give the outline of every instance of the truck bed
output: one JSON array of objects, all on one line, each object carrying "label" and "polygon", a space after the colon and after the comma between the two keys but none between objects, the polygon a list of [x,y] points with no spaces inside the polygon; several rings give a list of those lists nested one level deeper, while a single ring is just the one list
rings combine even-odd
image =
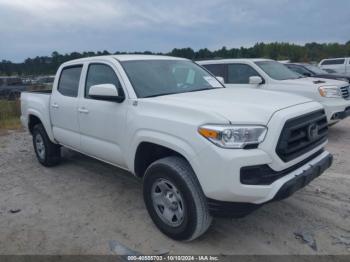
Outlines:
[{"label": "truck bed", "polygon": [[50,133],[51,122],[50,117],[50,106],[51,90],[42,90],[38,91],[26,91],[21,93],[21,121],[24,126],[28,127],[30,116],[34,116],[40,119],[47,130],[48,133]]}]

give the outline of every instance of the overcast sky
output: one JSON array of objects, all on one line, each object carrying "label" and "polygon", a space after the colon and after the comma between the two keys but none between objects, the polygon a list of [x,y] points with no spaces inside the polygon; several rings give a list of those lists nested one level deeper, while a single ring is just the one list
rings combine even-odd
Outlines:
[{"label": "overcast sky", "polygon": [[176,47],[191,47],[196,50],[202,48],[216,49],[225,46],[229,48],[244,46],[250,46],[257,42],[285,41],[302,44],[306,42],[339,42],[343,43],[350,40],[350,0],[179,0],[173,1],[161,0],[0,0],[0,60],[5,59],[19,62],[28,57],[33,57],[39,55],[50,55],[54,50],[63,53],[78,51],[98,51],[107,50],[111,52],[120,51],[154,51],[167,52]]}]

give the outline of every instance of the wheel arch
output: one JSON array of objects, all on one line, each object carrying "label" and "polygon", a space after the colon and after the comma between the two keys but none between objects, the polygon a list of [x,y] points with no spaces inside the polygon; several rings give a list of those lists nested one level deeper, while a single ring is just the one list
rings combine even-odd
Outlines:
[{"label": "wheel arch", "polygon": [[194,160],[196,153],[186,142],[178,138],[171,136],[167,134],[150,132],[145,132],[143,135],[138,137],[138,139],[134,142],[132,147],[129,166],[135,175],[139,177],[143,177],[145,171],[150,164],[159,159],[165,157],[174,155],[182,158],[186,160],[195,172]]},{"label": "wheel arch", "polygon": [[35,125],[40,124],[42,124],[43,125],[46,132],[51,141],[51,142],[56,143],[52,132],[51,125],[50,127],[41,115],[40,113],[34,110],[29,110],[28,113],[28,118],[27,127],[30,133],[32,134],[33,129]]},{"label": "wheel arch", "polygon": [[168,157],[171,156],[177,156],[182,158],[188,162],[190,164],[186,157],[184,156],[180,153],[170,148],[157,144],[149,142],[141,142],[137,148],[136,151],[134,159],[134,172],[137,177],[143,177],[148,167],[154,162],[162,158]]}]

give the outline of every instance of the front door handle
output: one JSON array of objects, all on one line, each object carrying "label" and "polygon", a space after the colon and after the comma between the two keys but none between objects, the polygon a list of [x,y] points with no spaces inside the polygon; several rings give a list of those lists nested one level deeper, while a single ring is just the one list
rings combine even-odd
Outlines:
[{"label": "front door handle", "polygon": [[57,108],[55,109],[59,108],[59,105],[57,103],[53,103],[52,106],[52,108]]},{"label": "front door handle", "polygon": [[79,108],[78,111],[80,113],[88,114],[89,112],[90,111],[83,107],[81,108]]}]

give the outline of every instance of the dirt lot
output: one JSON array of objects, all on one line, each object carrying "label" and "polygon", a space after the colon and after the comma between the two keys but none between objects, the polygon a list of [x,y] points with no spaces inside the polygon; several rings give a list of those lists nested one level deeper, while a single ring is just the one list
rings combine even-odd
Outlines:
[{"label": "dirt lot", "polygon": [[125,172],[113,167],[68,150],[64,150],[64,159],[60,166],[49,169],[43,167],[37,162],[32,149],[31,138],[27,133],[15,132],[5,135],[0,135],[0,254],[112,254],[110,243],[114,240],[132,249],[150,255],[156,250],[169,250],[171,254],[350,254],[350,119],[331,128],[330,133],[330,142],[328,148],[336,157],[333,167],[307,187],[286,200],[267,205],[244,219],[216,219],[209,232],[198,240],[190,243],[180,243],[170,240],[159,232],[150,219],[143,204],[140,182]]}]

